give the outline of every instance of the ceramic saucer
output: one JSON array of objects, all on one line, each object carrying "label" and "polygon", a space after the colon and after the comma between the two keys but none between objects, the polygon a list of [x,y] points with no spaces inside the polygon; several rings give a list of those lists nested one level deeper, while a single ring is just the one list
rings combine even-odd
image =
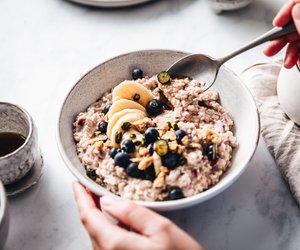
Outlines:
[{"label": "ceramic saucer", "polygon": [[11,184],[5,185],[5,188],[7,196],[13,196],[21,193],[28,189],[34,185],[37,184],[42,174],[43,161],[43,157],[41,152],[40,155],[33,166],[26,175],[20,180]]}]

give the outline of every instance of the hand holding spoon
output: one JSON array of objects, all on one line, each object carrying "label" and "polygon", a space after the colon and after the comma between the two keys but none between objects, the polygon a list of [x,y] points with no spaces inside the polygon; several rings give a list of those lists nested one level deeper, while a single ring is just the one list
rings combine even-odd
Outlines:
[{"label": "hand holding spoon", "polygon": [[296,30],[294,23],[290,21],[286,26],[282,27],[276,27],[267,32],[261,36],[255,39],[251,42],[234,51],[230,54],[222,58],[218,59],[214,59],[206,55],[202,54],[192,54],[182,58],[176,62],[167,70],[170,76],[187,76],[204,84],[203,91],[204,91],[211,87],[214,83],[217,77],[220,67],[226,62],[232,58],[248,50],[268,41],[270,41],[295,32]]}]

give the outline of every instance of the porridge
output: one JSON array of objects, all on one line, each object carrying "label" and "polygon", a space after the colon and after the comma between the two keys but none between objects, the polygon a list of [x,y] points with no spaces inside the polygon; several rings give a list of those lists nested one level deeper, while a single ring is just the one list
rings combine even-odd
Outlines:
[{"label": "porridge", "polygon": [[167,72],[162,72],[152,77],[143,77],[142,70],[136,69],[133,72],[133,80],[126,80],[104,95],[84,112],[78,114],[73,125],[78,156],[85,168],[88,177],[115,194],[128,199],[150,201],[174,200],[195,195],[209,188],[219,182],[225,172],[230,168],[233,148],[237,146],[236,139],[232,131],[233,121],[229,114],[218,102],[219,96],[217,92],[213,90],[202,92],[201,83],[187,78],[181,78],[171,79]]}]

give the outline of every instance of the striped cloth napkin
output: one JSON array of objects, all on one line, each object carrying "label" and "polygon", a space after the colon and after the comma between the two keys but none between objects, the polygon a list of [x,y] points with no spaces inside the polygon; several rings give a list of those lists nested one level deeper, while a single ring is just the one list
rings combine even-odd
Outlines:
[{"label": "striped cloth napkin", "polygon": [[260,113],[261,123],[261,132],[269,150],[274,157],[280,169],[282,174],[286,180],[294,197],[300,206],[300,127],[290,120],[281,109],[279,103],[277,95],[277,79],[282,65],[282,61],[275,61],[273,62],[256,64],[246,69],[242,74],[242,78],[252,93],[256,101]]}]

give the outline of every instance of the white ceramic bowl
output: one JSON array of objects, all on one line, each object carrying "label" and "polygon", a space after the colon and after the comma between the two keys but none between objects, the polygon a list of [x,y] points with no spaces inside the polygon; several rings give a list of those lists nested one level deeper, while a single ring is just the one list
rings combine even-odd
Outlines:
[{"label": "white ceramic bowl", "polygon": [[[96,101],[106,91],[112,88],[125,79],[131,79],[131,70],[136,67],[143,69],[145,75],[151,76],[165,69],[174,62],[188,53],[165,50],[150,50],[148,51],[139,51],[126,54],[113,58],[101,64],[90,71],[77,82],[68,94],[61,108],[59,117],[57,134],[59,150],[68,168],[80,181],[84,185],[93,192],[98,195],[113,195],[113,194],[94,182],[86,176],[85,171],[76,154],[76,147],[73,139],[72,124],[75,118],[78,113],[86,110],[90,104]],[[161,201],[157,202],[135,201],[139,204],[157,210],[162,211],[173,210],[191,206],[211,198],[221,192],[229,186],[242,174],[255,151],[259,137],[259,117],[255,103],[249,91],[240,79],[233,72],[226,68],[222,67],[214,87],[219,91],[220,95],[221,103],[231,114],[235,123],[235,132],[239,145],[238,149],[235,150],[233,159],[232,166],[226,173],[218,184],[203,192],[194,196],[174,201]]]},{"label": "white ceramic bowl", "polygon": [[0,249],[4,249],[4,246],[7,238],[9,227],[9,217],[7,200],[5,190],[3,185],[1,181],[0,182]]},{"label": "white ceramic bowl", "polygon": [[278,97],[282,110],[287,114],[289,118],[300,126],[300,66],[296,65],[291,69],[287,69],[283,66],[280,72],[277,83],[277,89]]}]

